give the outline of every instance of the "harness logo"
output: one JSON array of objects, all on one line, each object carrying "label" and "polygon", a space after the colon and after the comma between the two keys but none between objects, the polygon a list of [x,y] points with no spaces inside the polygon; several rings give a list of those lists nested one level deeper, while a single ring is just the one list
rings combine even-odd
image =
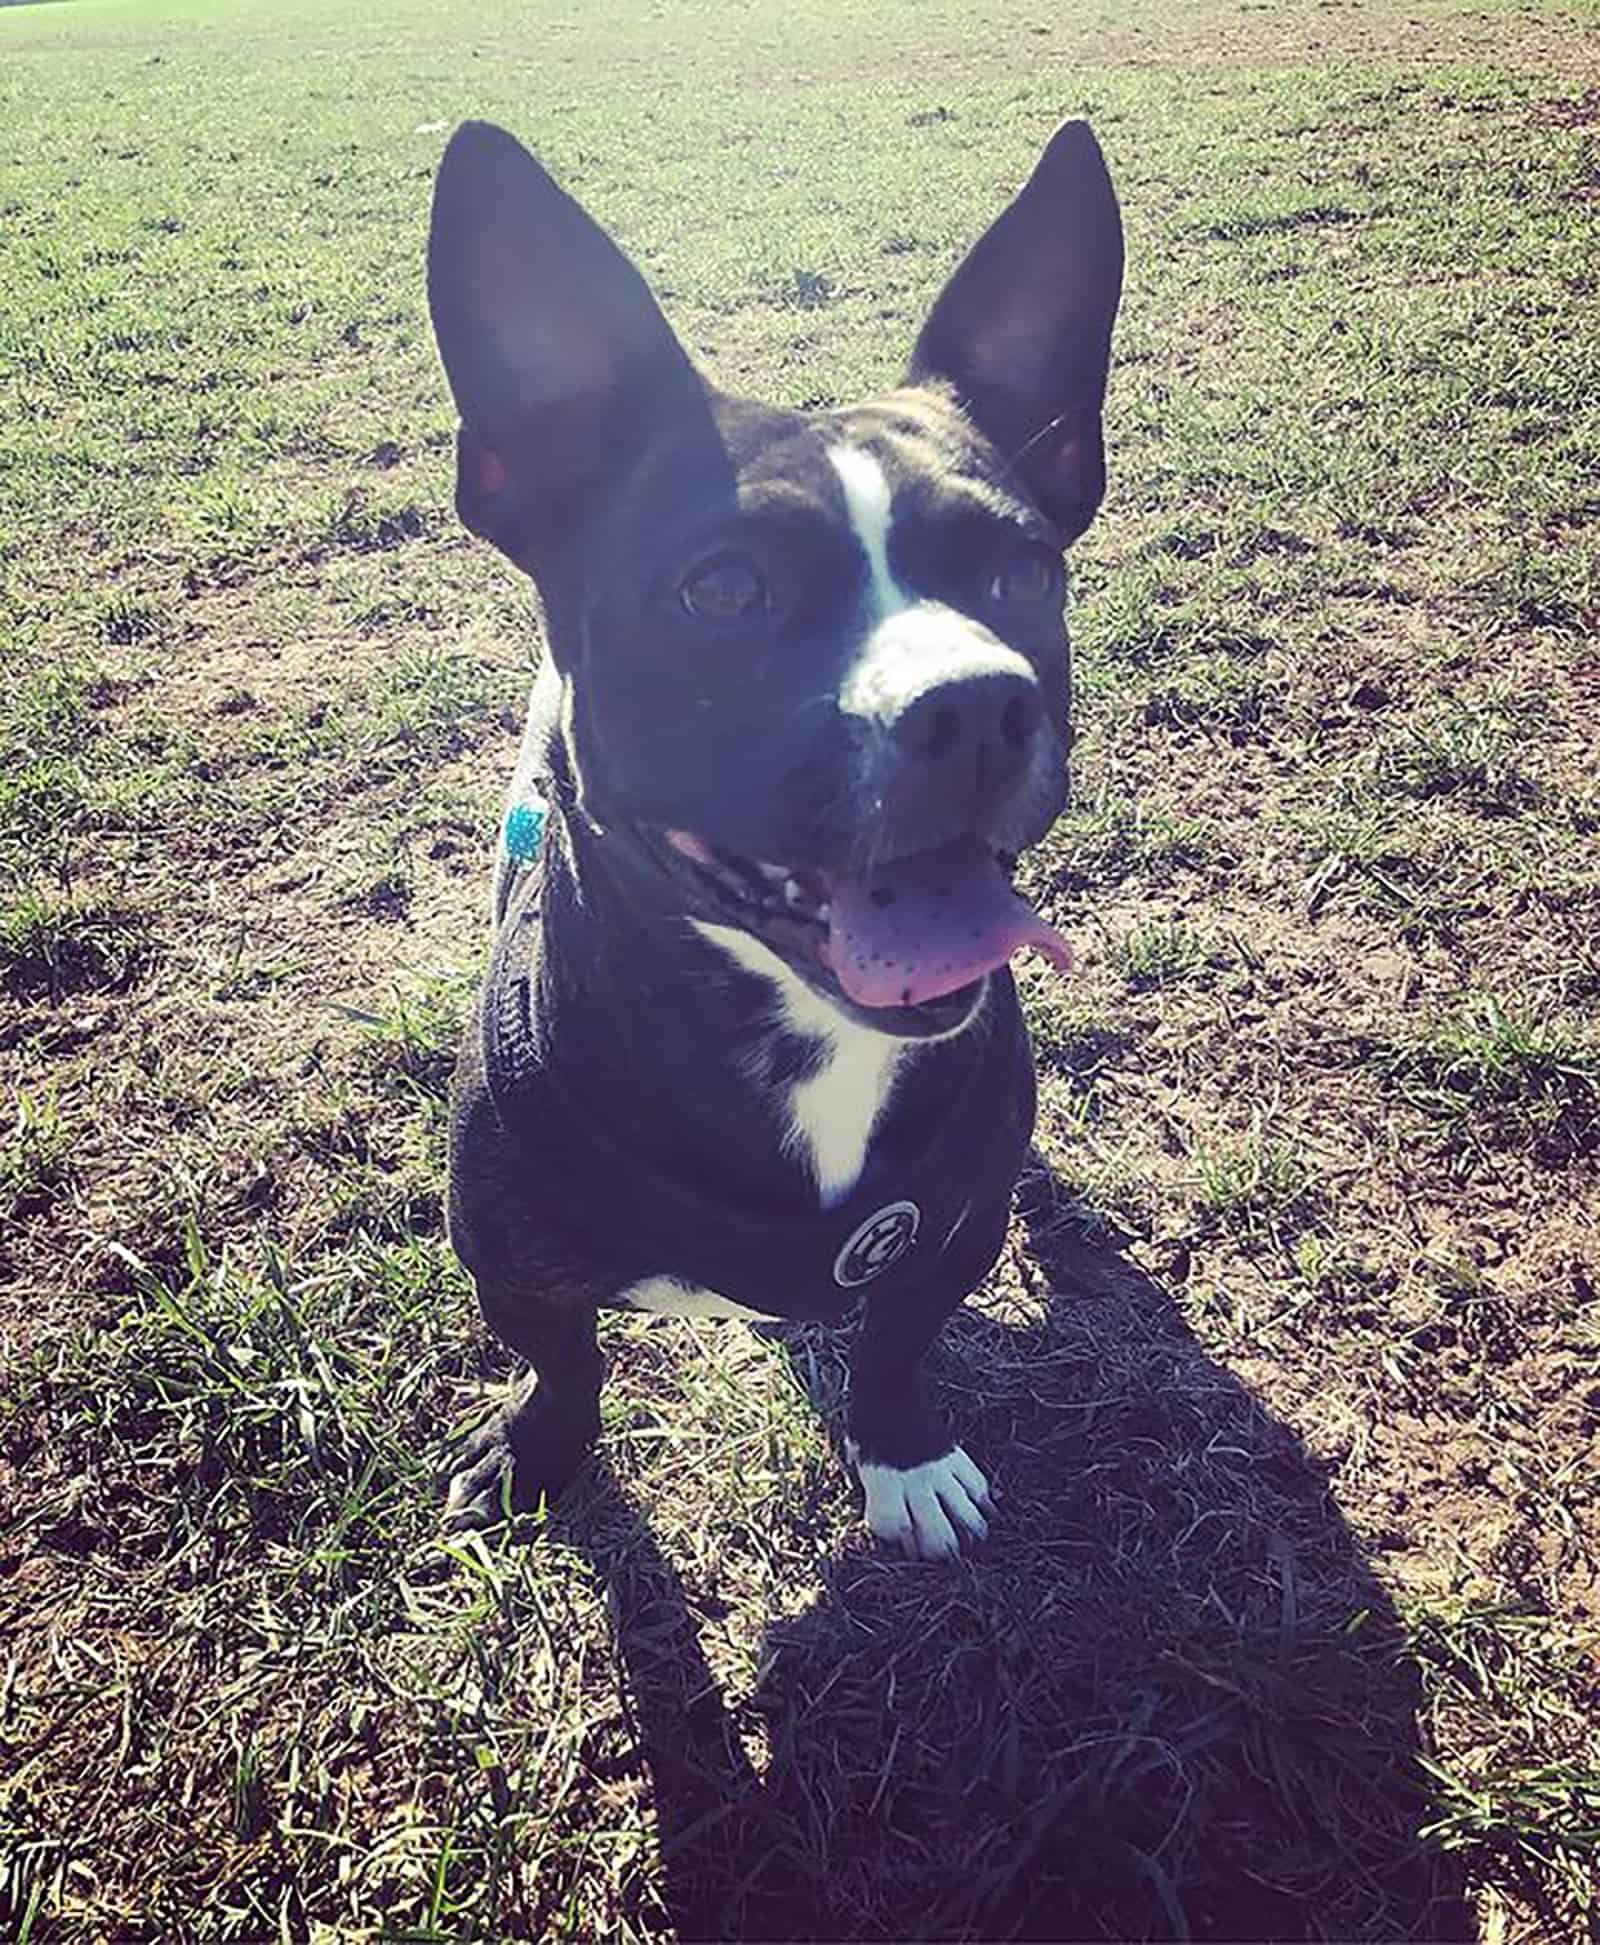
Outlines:
[{"label": "harness logo", "polygon": [[920,1223],[920,1210],[909,1200],[887,1205],[865,1220],[853,1231],[838,1253],[833,1268],[834,1281],[843,1288],[851,1288],[873,1281],[905,1254],[914,1242]]}]

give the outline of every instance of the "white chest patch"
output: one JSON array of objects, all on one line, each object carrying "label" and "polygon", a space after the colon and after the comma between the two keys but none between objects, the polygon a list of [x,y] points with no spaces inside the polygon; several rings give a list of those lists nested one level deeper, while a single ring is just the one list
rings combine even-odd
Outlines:
[{"label": "white chest patch", "polygon": [[700,1318],[738,1318],[767,1321],[770,1315],[708,1290],[667,1275],[658,1275],[636,1281],[621,1292],[618,1301],[633,1309],[660,1316]]},{"label": "white chest patch", "polygon": [[695,920],[697,931],[745,970],[767,979],[774,988],[773,1019],[783,1029],[822,1044],[822,1058],[813,1075],[790,1086],[785,1107],[785,1148],[813,1175],[823,1207],[833,1207],[849,1195],[859,1179],[874,1129],[889,1098],[898,1066],[906,1051],[904,1043],[847,1019],[799,978],[765,945],[741,929]]}]

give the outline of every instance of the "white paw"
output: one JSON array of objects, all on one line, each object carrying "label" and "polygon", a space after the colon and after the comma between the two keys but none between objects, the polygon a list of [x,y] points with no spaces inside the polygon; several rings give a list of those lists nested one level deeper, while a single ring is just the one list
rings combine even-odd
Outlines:
[{"label": "white paw", "polygon": [[875,1538],[918,1560],[955,1558],[964,1546],[975,1546],[988,1535],[988,1519],[994,1510],[990,1488],[983,1473],[959,1446],[940,1457],[908,1469],[862,1461],[852,1449],[851,1457],[864,1488],[866,1521]]}]

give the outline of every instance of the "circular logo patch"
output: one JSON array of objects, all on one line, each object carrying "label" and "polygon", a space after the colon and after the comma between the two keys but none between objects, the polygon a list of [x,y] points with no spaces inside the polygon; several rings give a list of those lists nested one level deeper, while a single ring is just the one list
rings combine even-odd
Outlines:
[{"label": "circular logo patch", "polygon": [[845,1289],[871,1282],[902,1257],[914,1242],[920,1222],[920,1210],[911,1201],[900,1201],[885,1206],[860,1224],[840,1249],[833,1268],[834,1281]]}]

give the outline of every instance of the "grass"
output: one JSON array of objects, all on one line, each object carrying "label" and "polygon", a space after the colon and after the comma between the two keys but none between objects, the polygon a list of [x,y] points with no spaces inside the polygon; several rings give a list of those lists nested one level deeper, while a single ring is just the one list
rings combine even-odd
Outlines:
[{"label": "grass", "polygon": [[1520,723],[1490,708],[1455,705],[1405,727],[1394,748],[1380,754],[1384,782],[1397,793],[1422,799],[1456,795],[1473,807],[1490,814],[1521,808],[1537,795],[1536,787],[1525,771],[1521,753],[1530,739],[1531,726],[1525,718]]},{"label": "grass", "polygon": [[1294,1144],[1271,1133],[1268,1116],[1257,1112],[1245,1133],[1223,1135],[1197,1143],[1191,1151],[1197,1203],[1204,1214],[1224,1224],[1244,1226],[1291,1217],[1306,1195],[1311,1172]]},{"label": "grass", "polygon": [[1129,982],[1154,986],[1181,979],[1205,963],[1207,952],[1205,943],[1179,921],[1155,920],[1133,928],[1119,942],[1118,948]]},{"label": "grass", "polygon": [[[27,1937],[1473,1938],[1519,1945],[1592,1938],[1597,1876],[1600,984],[1595,632],[1600,612],[1597,20],[1577,3],[1027,8],[743,8],[479,10],[81,0],[0,13],[0,1058],[9,1106],[0,1132],[0,1923]],[[888,383],[940,278],[1067,112],[1092,115],[1122,188],[1131,255],[1109,410],[1112,494],[1074,559],[1077,805],[1023,873],[1081,959],[1071,984],[1023,969],[1041,1069],[1040,1149],[1005,1257],[938,1353],[951,1409],[1007,1496],[984,1558],[932,1574],[872,1554],[835,1446],[844,1357],[830,1333],[611,1319],[603,1450],[534,1544],[440,1538],[433,1468],[502,1370],[443,1237],[444,1090],[484,943],[485,855],[537,640],[526,592],[454,521],[450,413],[426,325],[420,263],[430,177],[449,125],[471,113],[513,125],[635,252],[694,351],[730,387],[821,405]]]},{"label": "grass", "polygon": [[21,1219],[46,1202],[60,1188],[66,1176],[70,1143],[54,1094],[39,1096],[19,1089],[12,1121],[0,1150],[0,1208],[9,1224]]},{"label": "grass", "polygon": [[84,987],[119,988],[134,977],[139,967],[145,925],[140,915],[79,898],[28,890],[0,913],[0,984],[23,998],[43,990],[58,999],[71,990]]},{"label": "grass", "polygon": [[1421,1105],[1461,1139],[1490,1144],[1521,1141],[1550,1152],[1591,1153],[1600,1137],[1600,1049],[1591,1033],[1567,1023],[1508,1008],[1492,995],[1475,995],[1451,1017],[1394,1057],[1395,1072]]}]

